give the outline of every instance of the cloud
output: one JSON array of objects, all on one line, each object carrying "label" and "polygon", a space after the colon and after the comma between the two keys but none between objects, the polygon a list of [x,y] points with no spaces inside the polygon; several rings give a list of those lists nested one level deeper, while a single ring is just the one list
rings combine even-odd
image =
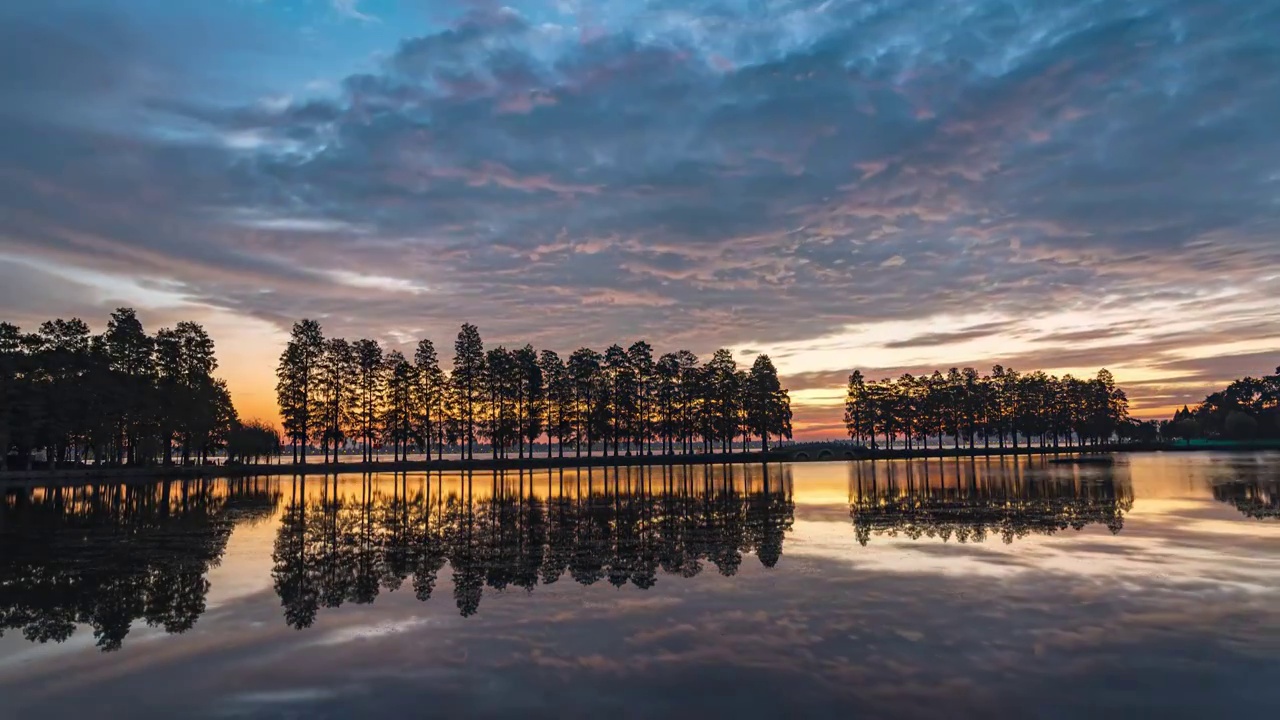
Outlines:
[{"label": "cloud", "polygon": [[992,336],[1008,326],[1006,322],[992,322],[955,330],[928,334],[885,343],[885,347],[895,349],[907,348],[930,347]]},{"label": "cloud", "polygon": [[[662,3],[623,5],[594,15],[522,3],[519,10],[477,2],[426,25],[382,21],[378,32],[424,26],[324,85],[244,89],[214,81],[212,67],[267,52],[238,37],[231,22],[268,9],[238,5],[197,40],[181,28],[165,36],[149,10],[111,2],[92,14],[28,2],[4,16],[0,45],[0,252],[40,258],[59,266],[160,279],[197,302],[281,324],[312,314],[342,335],[387,334],[383,319],[412,314],[414,327],[443,341],[466,319],[496,342],[533,340],[562,350],[648,336],[661,351],[685,343],[698,352],[756,342],[811,345],[842,327],[892,323],[897,350],[972,340],[986,344],[945,362],[987,364],[1001,354],[1052,363],[1056,351],[1127,341],[1106,356],[1146,362],[1165,346],[1084,322],[1023,351],[1020,339],[996,328],[987,339],[939,320],[980,314],[1033,318],[1114,308],[1203,307],[1183,342],[1209,335],[1213,316],[1277,328],[1278,316],[1249,302],[1278,291],[1280,208],[1275,203],[1280,143],[1266,121],[1280,113],[1280,46],[1264,30],[1280,20],[1274,7],[1175,0],[984,3],[935,7],[903,0],[875,3],[832,0],[761,5]],[[369,19],[361,3],[334,1],[331,11]],[[860,364],[857,346],[844,346],[841,369]],[[405,283],[338,282],[334,278],[406,278]]]},{"label": "cloud", "polygon": [[361,0],[331,0],[332,7],[339,13],[347,17],[366,22],[372,22],[377,20],[377,18],[362,12],[357,8]]}]

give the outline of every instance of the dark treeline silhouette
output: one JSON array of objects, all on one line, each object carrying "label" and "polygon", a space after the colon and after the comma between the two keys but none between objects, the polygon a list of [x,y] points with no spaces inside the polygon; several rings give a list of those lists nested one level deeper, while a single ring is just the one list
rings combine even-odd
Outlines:
[{"label": "dark treeline silhouette", "polygon": [[79,625],[91,626],[98,647],[105,651],[118,650],[135,620],[171,633],[188,631],[205,609],[208,570],[219,563],[235,524],[263,520],[274,514],[281,496],[274,481],[258,479],[139,485],[73,487],[12,491],[0,497],[0,634],[17,629],[30,642],[67,641]]},{"label": "dark treeline silhouette", "polygon": [[1232,505],[1242,514],[1250,518],[1263,519],[1273,519],[1280,518],[1280,480],[1275,479],[1267,480],[1257,479],[1215,484],[1212,489],[1215,500]]},{"label": "dark treeline silhouette", "polygon": [[1183,439],[1189,442],[1198,438],[1244,441],[1259,439],[1280,439],[1280,367],[1276,367],[1276,373],[1259,378],[1247,377],[1233,381],[1225,389],[1211,394],[1195,408],[1183,407],[1161,428],[1166,437]]},{"label": "dark treeline silhouette", "polygon": [[1094,379],[1084,380],[1068,376],[1060,378],[1038,371],[1024,375],[997,365],[989,375],[981,375],[972,368],[951,369],[917,377],[906,373],[901,378],[867,381],[859,370],[849,375],[845,409],[845,426],[851,438],[871,448],[928,448],[932,437],[940,449],[948,436],[954,448],[1030,446],[1034,438],[1041,447],[1108,443],[1114,435],[1124,439],[1154,439],[1153,425],[1129,420],[1127,397],[1105,368]]},{"label": "dark treeline silhouette", "polygon": [[[850,470],[850,514],[859,544],[867,545],[872,535],[909,538],[938,537],[945,541],[953,537],[959,542],[983,542],[991,535],[999,536],[1007,544],[1031,534],[1050,535],[1068,528],[1079,530],[1091,524],[1103,524],[1115,534],[1123,528],[1124,514],[1133,508],[1132,486],[1116,478],[1110,468],[1098,477],[1084,480],[1069,476],[1022,477],[1015,462],[1012,474],[1002,473],[981,478],[974,461],[942,460],[899,463],[855,463]],[[947,473],[948,466],[957,472]]]},{"label": "dark treeline silhouette", "polygon": [[[454,601],[463,617],[477,613],[484,588],[527,590],[568,579],[587,586],[600,582],[647,589],[656,585],[659,571],[688,578],[699,574],[708,562],[726,577],[736,574],[746,554],[753,553],[765,567],[773,567],[781,557],[784,534],[791,528],[794,510],[789,473],[776,467],[684,467],[588,469],[566,476],[564,470],[499,473],[484,481],[465,479],[460,490],[431,485],[433,479],[398,482],[391,493],[370,482],[363,483],[360,496],[342,495],[337,484],[309,497],[302,482],[297,484],[275,541],[273,577],[290,626],[310,627],[320,609],[374,601],[381,591],[394,591],[408,581],[418,600],[429,601],[446,562],[451,568]],[[489,487],[487,496],[475,491],[482,484]]]},{"label": "dark treeline silhouette", "polygon": [[308,443],[319,443],[326,461],[337,461],[339,449],[357,445],[367,461],[379,445],[390,445],[397,460],[407,457],[411,449],[442,458],[446,446],[460,448],[464,459],[473,459],[478,439],[487,442],[494,458],[533,457],[535,442],[545,437],[547,456],[573,456],[651,454],[664,454],[729,451],[737,438],[746,446],[755,437],[766,450],[770,439],[791,437],[791,403],[768,356],[758,354],[749,369],[739,369],[729,350],[717,350],[704,365],[687,350],[657,356],[647,342],[611,346],[602,352],[580,347],[564,359],[552,350],[485,348],[475,325],[464,324],[455,341],[451,371],[445,371],[434,343],[421,339],[410,358],[397,350],[385,351],[376,341],[326,338],[316,320],[296,322],[277,369],[277,395],[286,436],[293,446],[295,461],[305,462]]},{"label": "dark treeline silhouette", "polygon": [[213,342],[201,325],[186,321],[148,336],[134,311],[123,307],[112,314],[103,333],[94,336],[80,319],[47,321],[31,334],[13,325],[0,322],[0,472],[8,466],[30,470],[35,452],[43,450],[46,467],[84,463],[145,465],[199,462],[231,442],[238,457],[264,457],[277,453],[280,443],[276,432],[262,423],[241,426],[224,382],[213,375],[218,366]]}]

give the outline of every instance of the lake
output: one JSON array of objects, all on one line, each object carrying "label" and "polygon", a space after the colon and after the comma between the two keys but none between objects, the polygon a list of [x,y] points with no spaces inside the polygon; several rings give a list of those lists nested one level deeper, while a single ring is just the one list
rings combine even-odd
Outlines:
[{"label": "lake", "polygon": [[1113,465],[1050,464],[1042,458],[946,459],[755,466],[669,467],[254,479],[3,490],[0,496],[0,718],[173,717],[597,717],[1273,717],[1280,707],[1280,454],[1118,454]]}]

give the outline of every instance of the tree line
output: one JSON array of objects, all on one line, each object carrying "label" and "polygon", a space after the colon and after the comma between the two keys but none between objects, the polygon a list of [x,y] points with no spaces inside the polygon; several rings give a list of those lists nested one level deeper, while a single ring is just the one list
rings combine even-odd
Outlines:
[{"label": "tree line", "polygon": [[[750,553],[769,569],[778,563],[795,514],[789,477],[765,466],[746,469],[680,466],[667,469],[584,470],[573,477],[547,475],[494,473],[487,497],[478,497],[468,476],[459,491],[397,481],[391,493],[366,481],[358,494],[345,494],[336,484],[318,493],[297,492],[284,509],[273,552],[273,580],[289,626],[309,628],[321,608],[373,603],[381,593],[395,591],[408,582],[417,600],[429,602],[446,563],[451,570],[453,599],[463,617],[477,614],[485,588],[533,590],[566,579],[587,586],[601,582],[647,590],[659,582],[660,573],[691,579],[710,566],[723,576],[734,576]],[[534,482],[544,483],[545,494],[534,493]]]},{"label": "tree line", "polygon": [[928,448],[932,438],[940,449],[949,436],[954,448],[998,445],[1018,447],[1021,441],[1029,448],[1034,438],[1041,447],[1108,442],[1117,434],[1128,436],[1138,432],[1138,426],[1129,419],[1127,397],[1104,368],[1092,379],[1053,376],[1040,371],[1024,374],[996,365],[989,374],[980,374],[972,368],[952,368],[946,372],[869,381],[857,370],[848,377],[844,421],[850,438],[871,448]]},{"label": "tree line", "polygon": [[98,464],[133,465],[205,462],[210,453],[228,447],[238,455],[265,457],[277,453],[280,443],[277,433],[265,423],[241,424],[224,381],[214,376],[218,364],[212,339],[198,322],[180,322],[149,336],[133,309],[121,308],[112,313],[102,334],[92,334],[87,324],[78,318],[46,321],[29,334],[14,324],[0,323],[0,471],[8,465],[31,470],[34,455],[41,449],[48,467],[91,460]]},{"label": "tree line", "polygon": [[1192,408],[1185,406],[1174,414],[1173,418],[1162,425],[1161,431],[1167,437],[1191,441],[1198,438],[1243,441],[1259,439],[1280,439],[1280,367],[1276,367],[1276,373],[1259,378],[1247,377],[1235,380],[1222,390],[1210,394],[1199,404]]},{"label": "tree line", "polygon": [[475,325],[463,324],[455,340],[451,368],[446,370],[432,340],[420,339],[411,356],[368,339],[327,338],[315,319],[296,322],[277,368],[277,395],[286,439],[292,444],[295,461],[305,462],[308,444],[318,443],[326,461],[337,461],[339,449],[355,444],[367,462],[379,445],[390,445],[397,461],[413,450],[442,458],[446,447],[460,448],[464,459],[473,459],[478,441],[486,441],[494,458],[533,456],[535,443],[545,438],[546,455],[612,455],[659,454],[728,451],[739,438],[745,448],[754,437],[766,451],[771,439],[792,437],[790,400],[768,355],[757,355],[749,368],[739,368],[730,350],[719,349],[704,363],[686,349],[657,356],[648,342],[638,341],[625,348],[615,343],[602,352],[581,347],[564,358],[552,350],[537,351],[529,344],[512,350],[500,345],[486,349]]}]

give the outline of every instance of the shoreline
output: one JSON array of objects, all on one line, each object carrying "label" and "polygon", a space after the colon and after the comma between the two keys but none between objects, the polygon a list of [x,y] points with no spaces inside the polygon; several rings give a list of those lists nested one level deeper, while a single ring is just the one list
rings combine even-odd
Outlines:
[{"label": "shoreline", "polygon": [[936,458],[955,458],[1084,456],[1121,453],[1182,452],[1254,452],[1280,449],[1280,443],[1255,442],[1224,445],[1204,444],[1122,444],[1084,447],[950,448],[871,450],[832,443],[758,451],[702,454],[558,457],[459,459],[333,463],[179,466],[157,466],[133,468],[73,468],[54,470],[0,471],[0,485],[23,485],[36,486],[93,481],[216,479],[273,476],[323,475],[349,473],[393,473],[451,471],[539,470],[565,468],[768,463],[843,462],[854,460],[894,460]]}]

